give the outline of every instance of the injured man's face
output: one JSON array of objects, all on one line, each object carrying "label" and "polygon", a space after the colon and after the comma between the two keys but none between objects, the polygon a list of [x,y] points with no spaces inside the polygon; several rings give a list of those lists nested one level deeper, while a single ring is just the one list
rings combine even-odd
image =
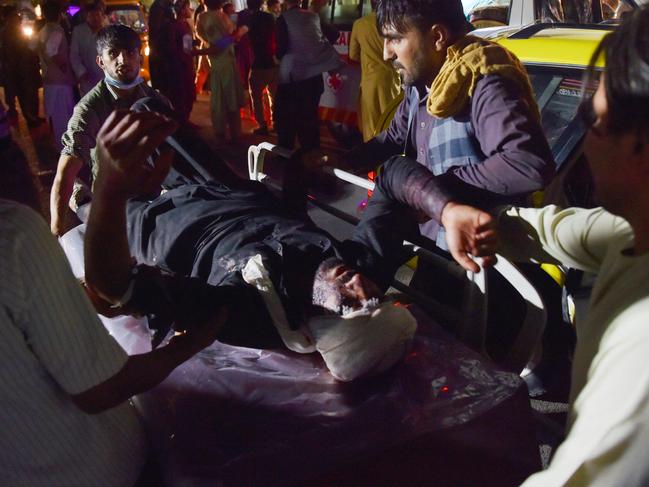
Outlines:
[{"label": "injured man's face", "polygon": [[376,307],[385,296],[374,283],[362,274],[346,265],[341,259],[331,258],[324,261],[318,268],[314,277],[312,304],[325,310],[339,315],[343,315],[366,308]]},{"label": "injured man's face", "polygon": [[313,292],[313,304],[326,313],[312,316],[308,321],[307,326],[317,350],[321,355],[333,376],[340,380],[347,381],[385,371],[403,358],[408,351],[416,330],[416,321],[407,309],[389,301],[375,284],[364,276],[346,265],[340,259],[328,259],[320,265],[314,277]]}]

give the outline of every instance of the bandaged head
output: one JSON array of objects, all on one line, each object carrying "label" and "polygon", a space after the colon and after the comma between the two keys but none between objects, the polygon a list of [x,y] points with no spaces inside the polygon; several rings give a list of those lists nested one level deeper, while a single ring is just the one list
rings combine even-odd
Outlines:
[{"label": "bandaged head", "polygon": [[307,326],[315,342],[316,348],[323,358],[332,375],[342,381],[351,381],[362,376],[371,375],[385,371],[403,358],[408,351],[416,329],[416,320],[406,308],[397,306],[391,302],[385,302],[375,308],[363,309],[342,315],[323,315],[310,318]]}]

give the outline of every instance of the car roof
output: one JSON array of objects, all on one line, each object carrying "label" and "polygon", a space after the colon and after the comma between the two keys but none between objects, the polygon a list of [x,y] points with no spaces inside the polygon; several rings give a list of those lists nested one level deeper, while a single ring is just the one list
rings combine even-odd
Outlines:
[{"label": "car roof", "polygon": [[[613,30],[616,26],[599,24],[589,25],[535,24],[521,28],[485,29],[481,31],[475,31],[475,34],[494,40],[512,51],[520,60],[526,64],[544,65],[583,68],[589,65],[592,56],[603,37]],[[596,61],[596,66],[603,67],[603,57]]]}]

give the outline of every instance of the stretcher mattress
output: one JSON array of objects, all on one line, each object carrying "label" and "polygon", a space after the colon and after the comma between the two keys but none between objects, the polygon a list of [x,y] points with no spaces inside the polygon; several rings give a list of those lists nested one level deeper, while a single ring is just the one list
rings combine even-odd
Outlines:
[{"label": "stretcher mattress", "polygon": [[[237,347],[216,342],[180,366],[156,388],[137,397],[134,401],[143,418],[166,483],[171,486],[256,485],[274,486],[300,484],[349,462],[474,419],[513,395],[522,383],[517,376],[500,370],[444,332],[435,322],[415,307],[411,307],[419,325],[412,349],[403,362],[379,376],[351,383],[340,383],[330,375],[318,354],[301,355],[285,350],[265,350]],[[141,353],[150,349],[150,335],[144,319],[121,317],[101,321],[128,353]],[[60,240],[76,275],[82,275],[82,228],[78,228]]]}]

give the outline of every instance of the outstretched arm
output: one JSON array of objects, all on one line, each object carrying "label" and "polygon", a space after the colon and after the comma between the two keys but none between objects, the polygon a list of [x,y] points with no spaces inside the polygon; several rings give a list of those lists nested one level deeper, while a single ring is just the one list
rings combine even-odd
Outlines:
[{"label": "outstretched arm", "polygon": [[[114,111],[98,132],[97,155],[99,166],[93,202],[89,217],[85,246],[86,279],[89,285],[103,297],[111,301],[119,300],[127,289],[130,281],[131,262],[126,233],[125,211],[128,198],[141,193],[148,193],[159,186],[169,169],[172,159],[172,152],[164,153],[156,159],[152,167],[146,159],[176,128],[175,122],[154,112],[138,112]],[[135,394],[142,392],[158,384],[177,366],[214,341],[227,319],[227,310],[222,308],[210,314],[210,318],[200,323],[188,322],[186,334],[174,337],[168,345],[146,354],[131,356],[117,373],[94,387],[72,396],[73,401],[87,413],[97,413],[112,407]]]},{"label": "outstretched arm", "polygon": [[72,399],[76,405],[86,413],[95,414],[116,406],[122,402],[157,385],[169,375],[175,368],[212,343],[216,338],[227,318],[227,311],[222,307],[215,317],[200,327],[192,328],[191,333],[175,336],[167,346],[152,351],[148,353],[130,356],[119,372],[101,383],[81,393],[72,395]]},{"label": "outstretched arm", "polygon": [[153,167],[147,161],[147,156],[169,135],[176,129],[176,124],[167,118],[152,112],[139,112],[115,111],[108,118],[99,132],[97,139],[97,156],[99,168],[94,188],[94,194],[88,222],[85,245],[85,261],[86,281],[99,295],[112,302],[118,301],[125,294],[130,281],[131,261],[126,232],[126,202],[132,196],[149,193],[158,188],[170,168],[173,155],[167,152],[156,158]]},{"label": "outstretched arm", "polygon": [[[442,176],[436,176],[420,164],[407,158],[398,156],[392,158],[383,165],[377,181],[377,189],[386,197],[411,208],[417,212],[420,222],[431,218],[441,223],[447,231],[447,242],[449,250],[457,262],[468,270],[475,272],[479,271],[479,267],[471,257],[484,257],[483,266],[490,266],[494,261],[496,238],[494,227],[494,220],[488,212],[462,204],[458,201],[472,201],[482,196],[481,191],[472,189],[453,178]],[[454,195],[463,194],[462,200]]]}]

